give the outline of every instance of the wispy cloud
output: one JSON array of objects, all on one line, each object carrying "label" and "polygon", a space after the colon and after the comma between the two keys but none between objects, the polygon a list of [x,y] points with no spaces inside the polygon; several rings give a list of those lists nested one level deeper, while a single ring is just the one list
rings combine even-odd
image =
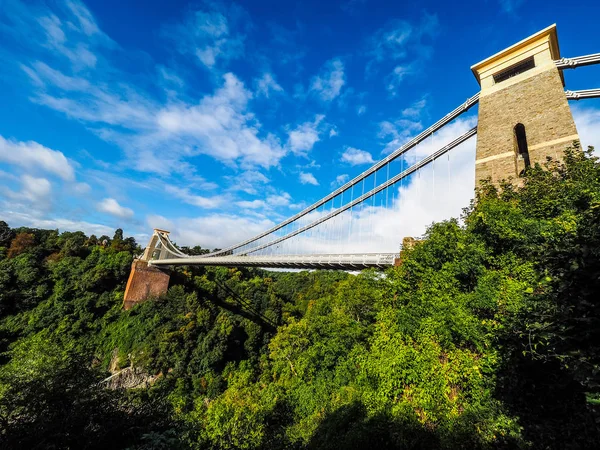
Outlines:
[{"label": "wispy cloud", "polygon": [[248,27],[249,21],[246,13],[242,8],[235,4],[226,5],[215,2],[206,2],[202,8],[192,12],[184,23],[166,27],[163,31],[163,36],[172,41],[181,53],[194,55],[201,64],[212,70],[220,61],[224,63],[240,57],[244,54],[244,44],[245,36],[243,28]]},{"label": "wispy cloud", "polygon": [[392,96],[396,95],[398,88],[405,78],[418,72],[421,68],[422,63],[431,56],[432,50],[430,42],[438,33],[439,23],[436,15],[424,14],[420,22],[415,24],[402,20],[392,20],[373,34],[369,41],[367,54],[370,59],[366,66],[366,73],[368,77],[382,70],[387,71],[385,78],[386,88]]},{"label": "wispy cloud", "polygon": [[11,210],[5,210],[3,213],[3,220],[5,220],[12,226],[26,226],[45,229],[59,229],[65,231],[82,231],[88,234],[94,234],[98,236],[105,235],[110,235],[114,232],[114,228],[101,224],[93,223],[85,221],[57,217],[51,218],[44,218],[30,212],[19,212]]},{"label": "wispy cloud", "polygon": [[308,184],[317,186],[320,184],[312,173],[304,172],[300,172],[299,177],[300,182],[303,184]]},{"label": "wispy cloud", "polygon": [[229,190],[234,191],[242,191],[252,195],[257,194],[259,190],[265,188],[263,187],[271,181],[263,173],[252,170],[248,170],[238,175],[227,177],[232,183]]},{"label": "wispy cloud", "polygon": [[310,90],[318,95],[320,99],[328,103],[340,95],[341,90],[345,83],[344,65],[340,59],[336,58],[326,62],[319,75],[315,76],[312,80]]},{"label": "wispy cloud", "polygon": [[36,142],[19,142],[5,139],[0,135],[0,161],[13,165],[19,166],[30,171],[36,169],[40,169],[44,171],[58,176],[64,180],[72,181],[75,177],[75,171],[73,167],[62,152],[50,149],[43,146]]},{"label": "wispy cloud", "polygon": [[[588,107],[590,106],[573,105],[572,108],[573,117],[577,128],[581,143],[584,147],[593,146],[597,155],[600,153],[600,108]],[[596,105],[600,107],[600,101]]]},{"label": "wispy cloud", "polygon": [[105,198],[97,204],[97,209],[100,211],[122,219],[128,219],[134,216],[134,211],[131,209],[120,205],[116,199],[112,198]]},{"label": "wispy cloud", "polygon": [[349,179],[349,175],[347,174],[341,174],[336,176],[335,180],[330,183],[330,188],[334,189],[346,183]]},{"label": "wispy cloud", "polygon": [[283,88],[278,84],[272,74],[268,72],[266,72],[257,80],[256,85],[257,85],[256,89],[257,95],[262,96],[269,98],[271,93],[276,92],[283,92]]},{"label": "wispy cloud", "polygon": [[76,0],[70,0],[66,2],[66,6],[70,9],[77,19],[78,24],[81,31],[88,36],[96,35],[97,34],[102,34],[93,16],[87,8],[80,2]]},{"label": "wispy cloud", "polygon": [[379,130],[378,137],[386,141],[383,153],[390,153],[402,145],[417,133],[423,129],[422,116],[426,114],[427,103],[426,98],[422,98],[401,111],[400,118],[379,122]]},{"label": "wispy cloud", "polygon": [[347,147],[345,151],[341,155],[340,161],[352,165],[372,164],[375,162],[369,152],[359,149],[351,147]]},{"label": "wispy cloud", "polygon": [[266,213],[271,211],[274,209],[284,207],[291,207],[292,203],[291,202],[292,199],[289,193],[285,192],[275,194],[267,195],[264,200],[259,199],[251,200],[240,201],[236,202],[237,206],[247,209],[261,210]]},{"label": "wispy cloud", "polygon": [[423,112],[427,105],[427,101],[425,97],[412,104],[408,107],[402,110],[401,115],[406,118],[415,119],[420,118]]},{"label": "wispy cloud", "polygon": [[383,121],[379,123],[379,130],[378,137],[385,141],[385,147],[382,153],[390,153],[410,139],[410,138],[423,129],[423,124],[419,121],[408,120],[402,118],[392,121]]},{"label": "wispy cloud", "polygon": [[165,185],[164,189],[168,193],[188,204],[202,208],[209,209],[213,209],[222,205],[225,200],[223,196],[206,197],[194,194],[193,194],[189,188],[185,188],[169,185]]},{"label": "wispy cloud", "polygon": [[36,20],[45,33],[45,41],[41,44],[49,49],[67,58],[70,62],[73,69],[77,71],[96,67],[97,59],[93,46],[113,47],[114,43],[99,28],[94,18],[87,8],[79,1],[72,0],[65,3],[64,12],[67,16],[62,19],[51,13],[37,17]]},{"label": "wispy cloud", "polygon": [[48,201],[51,193],[51,184],[48,179],[43,178],[39,178],[28,175],[23,175],[21,178],[23,186],[22,194],[28,199],[33,202]]},{"label": "wispy cloud", "polygon": [[162,106],[145,93],[122,83],[110,86],[93,84],[84,78],[68,76],[40,62],[35,62],[25,70],[36,83],[38,90],[33,100],[76,119],[90,124],[100,137],[122,146],[139,170],[151,172],[168,172],[186,167],[181,163],[183,158],[197,154],[206,154],[229,164],[239,164],[247,168],[258,166],[268,168],[277,165],[286,152],[273,134],[260,137],[260,123],[246,110],[252,94],[235,75],[228,73],[223,76],[223,84],[211,95],[207,95],[196,105],[179,102]]},{"label": "wispy cloud", "polygon": [[266,200],[267,204],[277,207],[284,206],[290,206],[292,198],[291,197],[287,192],[281,192],[283,193],[273,195],[269,195]]},{"label": "wispy cloud", "polygon": [[248,201],[240,201],[236,202],[236,205],[242,208],[249,209],[263,209],[267,206],[265,202],[262,200],[260,200],[256,199],[258,200]]},{"label": "wispy cloud", "polygon": [[314,121],[310,122],[306,122],[298,126],[294,129],[288,132],[288,145],[292,152],[297,155],[306,155],[319,140],[319,125],[325,117],[324,115],[316,115]]}]

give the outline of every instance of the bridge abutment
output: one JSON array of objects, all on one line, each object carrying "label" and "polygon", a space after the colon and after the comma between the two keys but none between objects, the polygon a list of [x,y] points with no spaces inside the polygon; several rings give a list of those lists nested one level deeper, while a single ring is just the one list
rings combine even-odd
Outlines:
[{"label": "bridge abutment", "polygon": [[148,262],[139,259],[135,259],[132,264],[130,275],[127,284],[124,296],[123,306],[125,310],[129,310],[135,305],[141,303],[150,298],[157,297],[166,293],[169,285],[170,275],[167,270],[161,269],[148,265]]}]

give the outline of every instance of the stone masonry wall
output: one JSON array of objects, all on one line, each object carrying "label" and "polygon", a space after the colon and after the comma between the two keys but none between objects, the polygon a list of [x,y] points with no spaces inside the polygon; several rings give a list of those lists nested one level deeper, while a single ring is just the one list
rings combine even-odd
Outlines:
[{"label": "stone masonry wall", "polygon": [[124,297],[124,301],[123,305],[125,310],[132,308],[135,304],[140,303],[152,297],[157,297],[167,292],[170,278],[170,275],[162,270],[155,267],[149,266],[147,262],[139,260],[134,260],[128,281]]},{"label": "stone masonry wall", "polygon": [[511,177],[516,177],[523,167],[523,160],[518,161],[514,133],[514,126],[521,122],[525,128],[531,164],[546,162],[546,155],[559,160],[566,146],[572,145],[573,139],[578,139],[576,129],[558,69],[551,67],[549,69],[495,92],[481,96],[479,104],[476,163],[476,181],[490,177],[495,182]]}]

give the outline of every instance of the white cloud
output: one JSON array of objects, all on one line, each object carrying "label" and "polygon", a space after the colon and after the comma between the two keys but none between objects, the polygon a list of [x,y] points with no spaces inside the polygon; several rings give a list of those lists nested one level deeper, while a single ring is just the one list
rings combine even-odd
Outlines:
[{"label": "white cloud", "polygon": [[329,135],[330,138],[338,135],[338,132],[336,128],[334,127],[333,126],[330,130]]},{"label": "white cloud", "polygon": [[257,80],[256,85],[257,83],[257,94],[269,98],[271,92],[283,92],[283,88],[278,84],[271,73],[265,72],[261,78]]},{"label": "white cloud", "polygon": [[13,210],[4,210],[2,219],[6,221],[13,227],[25,226],[44,229],[58,229],[62,231],[82,231],[89,235],[94,234],[98,236],[105,235],[111,236],[114,232],[113,228],[104,225],[81,221],[74,220],[63,218],[51,218],[53,219],[42,218],[32,214],[12,211]]},{"label": "white cloud", "polygon": [[179,87],[183,87],[185,84],[182,78],[178,76],[175,72],[163,66],[159,66],[158,71],[161,78],[166,82],[170,83]]},{"label": "white cloud", "polygon": [[393,97],[395,96],[399,87],[406,76],[411,74],[415,71],[411,65],[400,65],[395,67],[391,73],[386,77],[387,83],[387,89]]},{"label": "white cloud", "polygon": [[74,92],[84,92],[92,88],[92,84],[83,78],[68,76],[59,71],[52,68],[46,64],[40,61],[36,61],[31,64],[31,67],[21,65],[21,68],[31,77],[43,85],[52,85],[62,90]]},{"label": "white cloud", "polygon": [[302,172],[300,172],[299,177],[301,183],[304,184],[319,185],[318,181],[312,173]]},{"label": "white cloud", "polygon": [[69,181],[74,180],[75,176],[74,169],[62,152],[47,148],[36,142],[31,141],[27,142],[20,142],[8,140],[0,136],[0,161],[13,165],[17,165],[27,170],[40,169],[58,176],[63,179]]},{"label": "white cloud", "polygon": [[266,200],[269,205],[277,207],[282,206],[289,206],[291,202],[291,198],[290,194],[286,192],[283,192],[279,194],[269,195]]},{"label": "white cloud", "polygon": [[407,118],[414,119],[418,119],[427,105],[427,99],[423,98],[413,103],[410,107],[409,107],[402,110],[402,116]]},{"label": "white cloud", "polygon": [[48,201],[51,193],[51,183],[47,179],[34,177],[27,175],[23,175],[21,179],[23,187],[22,194],[24,197],[33,202]]},{"label": "white cloud", "polygon": [[[572,106],[572,112],[582,146],[585,148],[588,146],[594,146],[596,155],[600,152],[600,101],[596,100],[586,100],[587,104],[585,106],[577,104]],[[588,106],[593,104],[597,105],[596,108]]]},{"label": "white cloud", "polygon": [[257,123],[252,114],[246,113],[247,102],[251,97],[251,93],[245,89],[243,83],[234,75],[230,73],[224,75],[224,84],[213,96],[205,96],[197,106],[173,105],[162,109],[158,112],[156,121],[162,133],[158,137],[163,140],[169,139],[172,143],[182,138],[183,151],[190,152],[190,145],[194,146],[194,153],[204,153],[226,162],[232,162],[240,160],[243,167],[261,166],[267,168],[278,165],[280,160],[286,153],[275,136],[271,134],[262,139],[258,137],[260,124]]},{"label": "white cloud", "polygon": [[125,207],[121,206],[115,199],[111,198],[105,198],[97,204],[97,210],[101,211],[122,219],[128,219],[133,217],[134,213],[132,209]]},{"label": "white cloud", "polygon": [[344,65],[341,60],[336,58],[327,62],[319,75],[315,76],[312,80],[310,90],[318,94],[321,99],[327,102],[332,100],[338,96],[345,83]]},{"label": "white cloud", "polygon": [[77,1],[67,1],[66,5],[70,15],[62,20],[54,14],[48,11],[48,15],[37,17],[36,21],[45,33],[46,41],[43,45],[68,59],[74,71],[95,67],[98,59],[91,47],[96,46],[111,46],[112,42],[98,27],[92,14],[83,4]]},{"label": "white cloud", "polygon": [[386,144],[383,153],[390,153],[402,145],[417,133],[423,129],[423,126],[420,121],[415,121],[404,119],[399,119],[392,122],[388,121],[384,121],[379,124],[380,128],[378,135],[379,138],[386,140]]},{"label": "white cloud", "polygon": [[358,107],[357,111],[357,115],[362,115],[366,112],[367,108],[365,105],[362,105]]},{"label": "white cloud", "polygon": [[80,28],[82,32],[89,36],[100,33],[100,31],[97,25],[93,16],[87,8],[79,1],[72,0],[65,2],[67,6],[76,17]]},{"label": "white cloud", "polygon": [[56,15],[52,14],[44,17],[37,18],[38,22],[46,32],[48,40],[53,46],[62,45],[66,40],[65,34],[62,29],[62,24],[59,18]]},{"label": "white cloud", "polygon": [[[247,109],[247,104],[252,95],[234,75],[229,73],[224,75],[223,84],[214,94],[205,96],[198,104],[174,103],[161,107],[130,87],[119,86],[123,93],[114,94],[106,90],[106,86],[96,86],[81,78],[68,77],[42,64],[33,64],[28,70],[49,86],[38,93],[34,100],[71,117],[97,126],[102,125],[117,126],[113,128],[94,128],[103,139],[116,143],[124,148],[138,170],[161,173],[180,171],[185,168],[182,159],[200,154],[206,154],[231,165],[238,163],[246,169],[258,166],[269,168],[277,165],[286,152],[272,133],[260,138],[260,124]],[[59,89],[60,96],[47,92],[51,89]]]},{"label": "white cloud", "polygon": [[252,195],[256,194],[259,188],[262,189],[265,184],[269,183],[270,180],[263,174],[257,171],[250,170],[235,176],[227,177],[232,183],[231,187],[229,189],[233,191],[242,191]]},{"label": "white cloud", "polygon": [[318,114],[313,122],[306,122],[300,125],[288,133],[288,146],[294,154],[300,155],[304,155],[313,148],[314,144],[319,141],[319,131],[318,127],[324,116]]},{"label": "white cloud", "polygon": [[383,139],[393,138],[387,144],[384,153],[389,153],[399,147],[424,128],[421,120],[427,105],[426,98],[413,103],[408,107],[402,110],[400,117],[391,121],[384,121],[379,124],[380,130],[377,136]]},{"label": "white cloud", "polygon": [[337,175],[334,181],[332,181],[330,185],[332,189],[334,189],[346,183],[349,179],[349,175],[347,174],[339,174],[341,175]]},{"label": "white cloud", "polygon": [[212,209],[216,208],[222,205],[225,199],[221,196],[205,197],[192,194],[189,188],[183,188],[171,185],[165,185],[164,191],[180,199],[184,202],[201,208]]},{"label": "white cloud", "polygon": [[[241,208],[249,210],[261,210],[261,213],[272,215],[275,209],[283,207],[292,207],[290,194],[286,192],[282,192],[280,193],[267,195],[264,200],[259,199],[238,201],[235,204]],[[260,215],[261,218],[265,216]]]},{"label": "white cloud", "polygon": [[266,207],[267,206],[265,202],[257,199],[258,200],[250,201],[240,201],[236,202],[236,205],[242,208],[249,209],[262,209]]},{"label": "white cloud", "polygon": [[347,147],[347,148],[342,155],[340,161],[351,164],[351,165],[372,164],[375,162],[372,157],[370,153],[366,151],[351,147]]},{"label": "white cloud", "polygon": [[[233,74],[224,74],[222,85],[196,102],[179,102],[177,92],[168,90],[166,101],[157,99],[154,94],[128,81],[131,77],[103,58],[102,63],[92,72],[86,71],[74,76],[67,70],[58,70],[59,64],[52,66],[38,61],[22,65],[22,69],[30,78],[35,89],[30,99],[84,123],[103,139],[124,149],[129,160],[129,166],[138,170],[163,174],[186,171],[189,167],[184,160],[205,153],[229,165],[250,169],[258,166],[268,168],[278,165],[281,158],[287,153],[275,135],[261,131],[261,124],[248,108],[248,101],[253,96]],[[16,12],[23,15],[9,33],[26,42],[40,55],[40,50],[49,49],[39,58],[54,63],[53,54],[68,51],[74,61],[83,62],[86,56],[75,52],[87,50],[95,58],[100,57],[110,41],[99,29],[91,13],[80,2],[71,2],[67,10],[56,7],[56,15],[48,7],[40,8],[41,16],[27,15],[27,11],[19,6]],[[186,53],[211,53],[216,63],[235,57],[236,49],[243,50],[243,29],[249,23],[244,11],[237,5],[207,4],[201,10],[192,13],[188,22],[165,30],[164,35],[176,40],[180,50]],[[163,82],[169,82],[169,88],[181,88],[182,80],[174,73],[161,66],[156,66]],[[270,83],[270,93],[278,89],[277,83]],[[33,39],[26,35],[36,29],[38,33]],[[233,27],[242,31],[234,32]]]},{"label": "white cloud", "polygon": [[425,157],[430,155],[452,141],[464,134],[477,124],[477,115],[466,115],[453,121],[406,153],[404,159],[410,163],[415,162]]},{"label": "white cloud", "polygon": [[102,83],[92,83],[85,78],[68,76],[38,61],[27,67],[23,66],[23,70],[31,77],[35,84],[41,84],[40,89],[32,98],[34,102],[44,105],[61,112],[72,118],[96,125],[101,124],[115,125],[128,129],[148,132],[155,128],[156,105],[151,101],[136,93],[134,88],[120,83],[115,86],[117,92],[111,92],[110,87]]},{"label": "white cloud", "polygon": [[91,186],[86,183],[82,182],[80,183],[76,183],[73,188],[76,194],[85,194],[90,192],[91,190]]}]

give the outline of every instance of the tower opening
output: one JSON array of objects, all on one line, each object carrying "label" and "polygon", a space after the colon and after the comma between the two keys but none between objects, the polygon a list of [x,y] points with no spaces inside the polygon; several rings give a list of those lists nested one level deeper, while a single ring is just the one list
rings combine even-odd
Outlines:
[{"label": "tower opening", "polygon": [[533,56],[530,56],[522,61],[507,68],[493,75],[494,82],[499,83],[522,73],[531,69],[535,68],[535,61]]},{"label": "tower opening", "polygon": [[530,166],[530,161],[527,142],[525,127],[522,123],[518,123],[514,128],[515,137],[516,141],[517,153],[517,161],[522,159],[524,163],[524,168],[519,174],[521,177],[526,169],[527,170]]}]

